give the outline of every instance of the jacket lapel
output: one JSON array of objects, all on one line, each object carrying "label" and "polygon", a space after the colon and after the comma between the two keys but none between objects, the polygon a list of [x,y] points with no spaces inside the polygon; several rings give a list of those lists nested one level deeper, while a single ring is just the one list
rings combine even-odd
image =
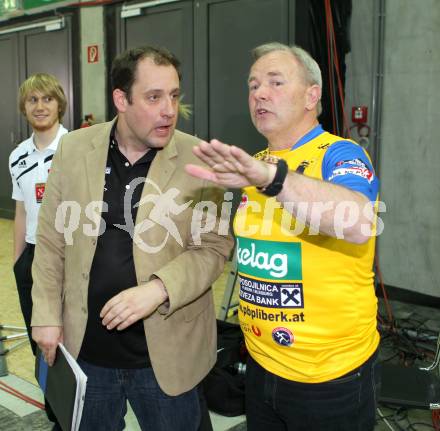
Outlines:
[{"label": "jacket lapel", "polygon": [[[162,150],[158,151],[149,170],[147,178],[142,191],[141,201],[150,195],[157,195],[162,194],[176,169],[177,165],[177,157],[178,153],[174,135],[170,142]],[[149,203],[139,206],[136,221],[136,225],[146,219],[154,204]]]},{"label": "jacket lapel", "polygon": [[158,151],[156,156],[153,161],[148,174],[148,178],[151,182],[156,184],[162,192],[169,181],[176,168],[176,164],[177,154],[178,154],[174,135],[168,145],[163,148],[162,150]]},{"label": "jacket lapel", "polygon": [[90,196],[90,201],[102,201],[105,181],[105,170],[108,153],[109,139],[111,129],[115,120],[111,122],[107,123],[100,133],[91,140],[92,148],[86,156],[86,161],[87,179]]}]

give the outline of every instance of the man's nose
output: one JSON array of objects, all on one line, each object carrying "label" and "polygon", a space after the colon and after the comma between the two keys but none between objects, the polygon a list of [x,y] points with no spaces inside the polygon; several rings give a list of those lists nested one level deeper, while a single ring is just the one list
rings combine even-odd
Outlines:
[{"label": "man's nose", "polygon": [[255,90],[254,95],[254,97],[258,100],[266,100],[268,97],[268,90],[266,86],[265,85],[261,85]]},{"label": "man's nose", "polygon": [[175,116],[177,103],[176,102],[173,98],[165,98],[165,100],[162,109],[162,115],[171,118]]},{"label": "man's nose", "polygon": [[38,100],[37,98],[36,107],[38,109],[43,109],[45,105],[43,99],[39,98]]}]

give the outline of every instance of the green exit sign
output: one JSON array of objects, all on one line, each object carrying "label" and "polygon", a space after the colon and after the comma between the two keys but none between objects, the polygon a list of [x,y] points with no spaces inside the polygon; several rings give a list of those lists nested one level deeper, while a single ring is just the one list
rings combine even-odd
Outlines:
[{"label": "green exit sign", "polygon": [[24,11],[25,10],[33,9],[35,8],[39,8],[58,3],[66,3],[65,0],[23,0]]},{"label": "green exit sign", "polygon": [[0,13],[3,15],[9,15],[14,16],[18,14],[23,11],[23,4],[22,0],[1,0],[0,5]]},{"label": "green exit sign", "polygon": [[8,20],[8,19],[25,14],[39,13],[40,12],[49,10],[64,6],[74,2],[73,0],[0,0],[0,21]]}]

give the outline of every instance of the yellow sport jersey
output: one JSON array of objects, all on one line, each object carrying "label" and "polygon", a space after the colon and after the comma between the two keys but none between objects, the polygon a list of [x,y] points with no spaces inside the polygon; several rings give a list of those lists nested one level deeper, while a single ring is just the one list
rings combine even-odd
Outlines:
[{"label": "yellow sport jersey", "polygon": [[[373,234],[366,244],[358,245],[317,233],[317,227],[307,227],[282,208],[275,198],[269,198],[256,191],[255,187],[244,188],[243,198],[234,221],[234,229],[237,240],[237,256],[240,287],[239,319],[250,355],[266,370],[283,378],[306,383],[319,383],[339,377],[358,367],[373,354],[379,344],[379,335],[376,328],[377,301],[373,285],[373,264],[375,241]],[[270,153],[286,160],[290,170],[301,172],[308,176],[323,180],[323,163],[326,152],[341,138],[323,131],[320,126],[309,141],[291,150],[275,151]],[[333,170],[332,177],[350,174],[371,181],[371,174],[349,170],[363,165],[362,161],[357,158],[338,162],[343,167]],[[345,141],[349,148],[358,147],[355,143]],[[254,157],[262,157],[263,151]]]}]

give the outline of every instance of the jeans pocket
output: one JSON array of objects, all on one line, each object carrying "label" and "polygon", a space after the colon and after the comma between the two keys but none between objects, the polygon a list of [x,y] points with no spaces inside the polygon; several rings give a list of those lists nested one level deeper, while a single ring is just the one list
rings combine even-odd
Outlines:
[{"label": "jeans pocket", "polygon": [[333,380],[328,381],[327,383],[334,385],[335,384],[341,384],[351,382],[356,380],[360,378],[361,376],[361,372],[359,369],[347,375],[344,375],[340,377]]}]

